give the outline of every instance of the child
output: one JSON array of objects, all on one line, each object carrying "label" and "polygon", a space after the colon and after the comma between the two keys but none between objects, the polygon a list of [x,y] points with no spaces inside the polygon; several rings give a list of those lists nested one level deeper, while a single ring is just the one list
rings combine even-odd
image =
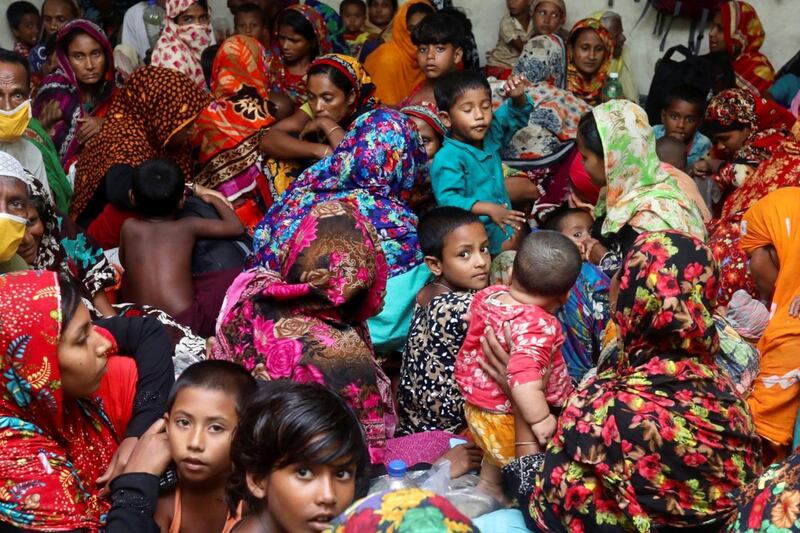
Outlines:
[{"label": "child", "polygon": [[686,144],[682,141],[670,136],[664,136],[656,141],[656,150],[659,160],[672,166],[685,173],[687,170],[687,163]]},{"label": "child", "polygon": [[465,427],[463,400],[453,377],[456,356],[467,333],[466,314],[475,292],[486,287],[491,260],[488,249],[488,237],[481,221],[476,215],[457,207],[439,207],[428,212],[420,218],[418,229],[419,240],[427,266],[436,279],[418,292],[411,328],[403,354],[398,393],[398,436],[435,430],[441,430],[457,433]]},{"label": "child", "polygon": [[226,484],[231,473],[230,450],[233,436],[248,399],[257,392],[256,381],[242,366],[228,361],[207,360],[190,365],[176,381],[168,399],[168,410],[165,416],[167,437],[171,455],[177,471],[178,483],[175,492],[160,495],[154,518],[162,531],[178,531],[217,533],[223,529],[228,512],[224,497]]},{"label": "child", "polygon": [[367,14],[367,7],[363,0],[343,0],[339,8],[339,13],[345,28],[344,38],[345,42],[349,49],[349,55],[358,58],[363,45],[371,35],[369,32],[364,30]]},{"label": "child", "polygon": [[391,24],[394,17],[398,10],[398,0],[367,0],[368,16],[368,24],[366,29],[371,31],[370,24],[379,33],[384,32]]},{"label": "child", "polygon": [[510,99],[493,114],[490,86],[480,74],[469,72],[453,72],[436,81],[435,96],[442,120],[451,131],[431,168],[431,180],[437,204],[463,208],[481,216],[490,239],[490,250],[493,255],[515,245],[514,231],[520,232],[526,221],[524,213],[510,209],[511,203],[506,189],[501,159],[499,153],[501,147],[508,143],[515,132],[527,125],[529,116],[533,109],[532,101],[525,95],[522,79],[516,75],[506,82],[505,90]]},{"label": "child", "polygon": [[36,45],[40,34],[41,26],[41,18],[38,9],[32,4],[25,0],[18,0],[10,4],[6,12],[8,23],[15,41],[13,51],[26,58],[32,47]]},{"label": "child", "polygon": [[362,429],[356,416],[339,396],[318,384],[300,384],[288,381],[274,381],[257,393],[248,404],[234,437],[231,452],[233,471],[227,491],[228,503],[233,512],[243,500],[247,508],[246,516],[235,529],[236,533],[323,531],[334,518],[347,508],[354,498],[357,483],[368,463],[368,455]]},{"label": "child", "polygon": [[243,235],[244,229],[234,211],[222,200],[206,189],[200,195],[201,199],[215,207],[222,220],[189,217],[176,220],[176,213],[182,207],[184,199],[183,173],[175,163],[166,159],[153,159],[142,164],[134,173],[130,201],[142,219],[128,218],[122,226],[120,241],[120,259],[125,270],[122,290],[131,302],[155,307],[162,310],[203,337],[213,336],[216,319],[227,288],[238,273],[234,271],[221,271],[191,278],[191,260],[195,241],[200,238],[230,239]]},{"label": "child", "polygon": [[687,162],[687,167],[691,168],[696,162],[706,157],[712,148],[710,139],[698,131],[702,123],[706,106],[706,98],[702,91],[690,85],[678,85],[671,90],[667,97],[665,106],[661,113],[662,124],[653,127],[657,139],[667,136],[672,137],[686,144]]},{"label": "child", "polygon": [[269,47],[269,38],[267,29],[266,18],[264,12],[259,5],[252,3],[246,3],[236,8],[234,15],[234,25],[236,34],[245,35],[256,39],[267,48]]},{"label": "child", "polygon": [[[555,431],[556,415],[573,389],[560,350],[563,339],[561,328],[554,314],[566,301],[580,271],[581,259],[577,247],[565,235],[552,231],[540,231],[525,238],[514,261],[511,286],[494,285],[476,294],[470,307],[471,319],[466,339],[456,359],[455,378],[464,397],[466,421],[475,440],[485,453],[481,473],[481,486],[493,495],[499,495],[499,469],[515,458],[515,446],[528,446],[529,453],[542,452]],[[499,339],[504,339],[509,350],[508,379],[514,404],[525,423],[516,425],[511,402],[497,383],[482,370],[481,363],[487,361],[480,342],[488,328],[492,329]],[[512,339],[505,339],[503,329],[508,322],[512,335]]]},{"label": "child", "polygon": [[495,47],[487,53],[487,63],[486,74],[501,80],[507,79],[516,63],[524,46],[534,35],[535,28],[531,18],[531,0],[506,0],[508,14],[503,17],[500,22],[498,41]]},{"label": "child", "polygon": [[534,0],[531,7],[532,16],[534,27],[534,36],[554,34],[559,35],[566,42],[569,37],[569,32],[563,28],[566,18],[566,6],[564,0]]}]

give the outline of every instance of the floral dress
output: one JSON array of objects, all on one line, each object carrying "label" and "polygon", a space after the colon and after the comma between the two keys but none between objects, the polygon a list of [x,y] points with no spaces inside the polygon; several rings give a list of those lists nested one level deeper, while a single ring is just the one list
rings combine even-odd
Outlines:
[{"label": "floral dress", "polygon": [[796,531],[800,528],[800,456],[796,453],[782,462],[770,466],[761,476],[744,487],[733,496],[740,508],[736,516],[729,524],[726,531],[730,533],[748,533],[767,532],[772,533]]}]

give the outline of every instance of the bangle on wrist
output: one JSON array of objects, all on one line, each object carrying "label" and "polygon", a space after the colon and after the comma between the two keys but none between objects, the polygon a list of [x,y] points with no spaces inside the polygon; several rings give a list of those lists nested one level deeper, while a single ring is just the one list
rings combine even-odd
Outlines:
[{"label": "bangle on wrist", "polygon": [[332,133],[338,129],[343,129],[338,125],[337,125],[331,129],[327,132],[326,137],[330,137],[331,133]]}]

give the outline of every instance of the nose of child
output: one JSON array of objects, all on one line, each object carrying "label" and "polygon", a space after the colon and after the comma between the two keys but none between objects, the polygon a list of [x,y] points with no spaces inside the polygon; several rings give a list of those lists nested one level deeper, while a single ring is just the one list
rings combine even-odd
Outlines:
[{"label": "nose of child", "polygon": [[321,480],[316,496],[316,503],[321,506],[333,506],[337,503],[336,495],[333,484],[335,482],[330,478]]}]

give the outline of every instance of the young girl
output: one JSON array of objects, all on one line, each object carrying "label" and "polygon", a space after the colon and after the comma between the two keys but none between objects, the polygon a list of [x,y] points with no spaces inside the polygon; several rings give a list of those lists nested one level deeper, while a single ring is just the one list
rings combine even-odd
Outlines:
[{"label": "young girl", "polygon": [[151,65],[174,69],[186,74],[202,88],[206,90],[206,84],[201,65],[201,56],[204,49],[211,44],[211,29],[209,23],[210,19],[207,0],[166,0],[166,25],[152,53]]},{"label": "young girl", "polygon": [[291,98],[296,106],[304,104],[307,98],[306,75],[313,60],[319,55],[329,54],[331,48],[326,25],[321,15],[311,7],[303,5],[292,5],[280,13],[276,25],[276,34],[271,41],[277,44],[270,62],[268,75],[272,91],[284,94]]},{"label": "young girl", "polygon": [[252,398],[241,419],[232,443],[231,456],[234,468],[227,490],[228,502],[233,512],[243,503],[246,507],[243,520],[230,531],[237,533],[258,533],[278,531],[304,532],[321,531],[353,501],[356,490],[356,482],[361,476],[368,460],[367,448],[359,421],[340,396],[319,385],[300,384],[283,380],[270,382]]}]

